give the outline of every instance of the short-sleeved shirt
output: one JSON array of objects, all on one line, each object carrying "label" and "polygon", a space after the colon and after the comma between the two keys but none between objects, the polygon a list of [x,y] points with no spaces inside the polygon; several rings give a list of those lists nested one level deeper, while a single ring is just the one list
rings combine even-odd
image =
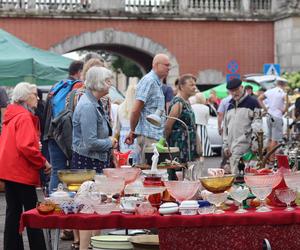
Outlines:
[{"label": "short-sleeved shirt", "polygon": [[173,96],[173,91],[172,87],[166,84],[162,84],[162,87],[163,93],[165,97],[165,101],[166,103],[171,102],[172,98],[173,100],[174,94]]},{"label": "short-sleeved shirt", "polygon": [[228,106],[232,97],[230,94],[229,96],[228,96],[221,100],[220,104],[217,111],[219,113],[225,113],[228,108]]},{"label": "short-sleeved shirt", "polygon": [[165,98],[162,89],[162,85],[159,78],[156,73],[152,70],[142,78],[139,82],[137,86],[136,95],[136,99],[144,102],[144,106],[141,112],[140,116],[135,132],[138,135],[142,135],[154,139],[159,140],[163,135],[165,119],[166,118],[162,117],[162,123],[160,127],[153,125],[145,119],[148,115],[153,114],[159,109],[165,114]]},{"label": "short-sleeved shirt", "polygon": [[285,107],[285,100],[286,94],[281,88],[277,87],[271,89],[266,91],[264,94],[267,99],[268,107],[268,113],[269,113],[273,116],[280,118],[282,118],[283,114],[283,111]]}]

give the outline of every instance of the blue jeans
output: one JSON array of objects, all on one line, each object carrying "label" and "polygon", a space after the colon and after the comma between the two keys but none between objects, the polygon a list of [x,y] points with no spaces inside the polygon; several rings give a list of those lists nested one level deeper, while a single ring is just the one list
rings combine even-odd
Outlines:
[{"label": "blue jeans", "polygon": [[52,193],[57,187],[60,181],[59,182],[58,176],[57,174],[58,170],[62,170],[67,168],[67,159],[65,155],[61,149],[60,149],[55,140],[51,139],[50,139],[48,143],[48,147],[50,159],[50,162],[52,166],[52,168],[49,186],[49,192]]}]

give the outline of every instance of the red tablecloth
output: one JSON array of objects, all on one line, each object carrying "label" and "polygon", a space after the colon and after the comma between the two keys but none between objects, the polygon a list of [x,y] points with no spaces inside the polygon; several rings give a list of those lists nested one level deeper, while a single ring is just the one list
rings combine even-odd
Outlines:
[{"label": "red tablecloth", "polygon": [[[276,245],[271,249],[300,249],[300,209],[296,209],[295,211],[287,212],[280,208],[267,213],[259,213],[252,211],[242,214],[236,214],[231,211],[228,211],[222,214],[217,214],[189,216],[174,215],[170,216],[164,216],[158,215],[146,216],[132,215],[115,212],[109,215],[85,214],[71,214],[67,215],[60,213],[55,213],[48,215],[40,215],[36,209],[31,210],[22,214],[20,225],[20,231],[24,231],[24,227],[39,228],[61,228],[90,230],[95,229],[124,228],[130,229],[139,228],[159,228],[160,248],[163,249],[261,249],[262,245],[262,239],[267,238],[271,240],[271,244]],[[235,247],[230,247],[235,241]],[[188,243],[189,247],[185,248]]]}]

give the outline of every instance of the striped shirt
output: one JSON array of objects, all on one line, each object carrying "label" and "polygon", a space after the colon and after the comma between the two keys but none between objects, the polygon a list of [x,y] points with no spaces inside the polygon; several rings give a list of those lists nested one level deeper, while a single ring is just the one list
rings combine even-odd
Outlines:
[{"label": "striped shirt", "polygon": [[163,135],[165,119],[166,118],[162,117],[162,123],[160,127],[153,125],[146,120],[146,117],[151,114],[154,114],[157,109],[162,110],[165,115],[165,98],[162,89],[162,85],[159,78],[156,73],[152,70],[142,78],[139,82],[137,86],[136,95],[136,99],[144,102],[144,106],[141,113],[135,132],[138,135],[142,135],[154,139],[159,140]]}]

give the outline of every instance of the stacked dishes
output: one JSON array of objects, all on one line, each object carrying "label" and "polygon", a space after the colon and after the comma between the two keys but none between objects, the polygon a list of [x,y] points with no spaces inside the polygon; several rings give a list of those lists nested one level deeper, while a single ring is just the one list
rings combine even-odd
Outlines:
[{"label": "stacked dishes", "polygon": [[102,235],[98,236],[95,236],[91,237],[91,244],[93,248],[93,250],[108,249],[131,249],[133,248],[132,244],[128,241],[128,238],[131,236],[113,235]]}]

